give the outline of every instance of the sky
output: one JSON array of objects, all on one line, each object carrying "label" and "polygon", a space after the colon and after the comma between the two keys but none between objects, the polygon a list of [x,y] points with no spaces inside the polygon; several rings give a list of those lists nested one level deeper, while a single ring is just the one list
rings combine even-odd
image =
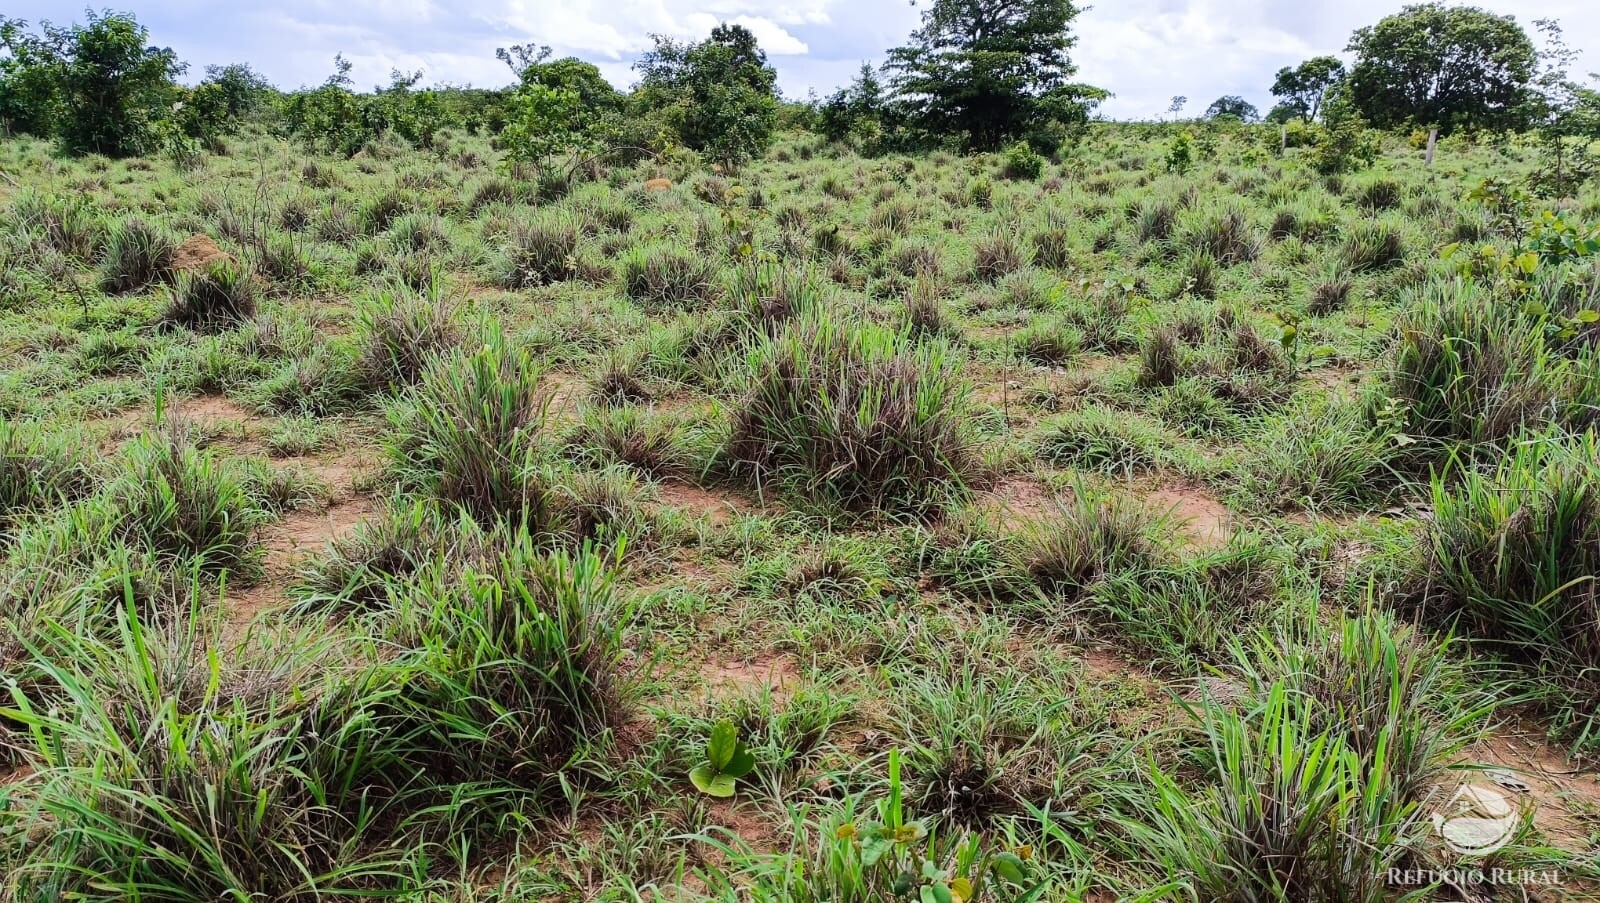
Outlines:
[{"label": "sky", "polygon": [[[651,46],[651,33],[696,40],[721,21],[750,27],[776,68],[786,97],[824,96],[850,80],[863,62],[880,63],[887,49],[902,44],[918,23],[920,11],[905,0],[301,0],[265,3],[182,0],[109,0],[112,8],[133,13],[150,30],[153,43],[173,48],[191,67],[186,80],[196,81],[206,65],[246,61],[282,89],[319,84],[333,71],[333,55],[341,52],[353,63],[352,78],[362,88],[387,82],[391,70],[424,70],[424,82],[497,86],[510,82],[510,72],[493,54],[497,47],[527,42],[551,46],[558,56],[575,56],[595,63],[620,88],[633,83],[632,61]],[[1189,98],[1185,113],[1195,115],[1219,95],[1241,95],[1265,112],[1273,104],[1269,89],[1277,69],[1326,52],[1341,55],[1352,31],[1401,8],[1401,0],[1102,0],[1075,19],[1077,79],[1114,92],[1101,111],[1111,118],[1152,118],[1162,115],[1175,94]],[[1534,37],[1534,19],[1560,19],[1569,45],[1581,52],[1574,75],[1600,70],[1600,18],[1589,13],[1592,0],[1479,0],[1475,5],[1515,16]],[[72,15],[59,0],[7,0],[7,16],[65,24]]]}]

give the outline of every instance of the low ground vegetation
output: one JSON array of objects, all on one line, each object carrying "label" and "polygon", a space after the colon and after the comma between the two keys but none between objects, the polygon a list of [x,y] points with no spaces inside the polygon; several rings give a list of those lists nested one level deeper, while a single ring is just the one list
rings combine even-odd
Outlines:
[{"label": "low ground vegetation", "polygon": [[[806,132],[783,131],[768,156],[731,171],[684,154],[594,163],[556,191],[478,136],[442,129],[421,149],[344,156],[257,134],[196,160],[56,156],[40,139],[0,143],[0,873],[6,899],[307,901],[351,894],[421,902],[557,899],[1386,901],[1463,899],[1461,886],[1396,887],[1392,869],[1529,868],[1561,879],[1467,899],[1584,899],[1597,888],[1600,619],[1599,194],[1503,204],[1538,162],[1534,143],[1450,135],[1430,173],[1410,144],[1391,138],[1368,173],[1326,175],[1309,148],[1268,155],[1248,128],[1218,121],[1169,169],[1170,129],[1100,123],[1058,152],[865,156]],[[1451,851],[1432,819],[1463,781],[1497,785],[1532,817],[1488,859]],[[1518,773],[1508,743],[1561,766]]]}]

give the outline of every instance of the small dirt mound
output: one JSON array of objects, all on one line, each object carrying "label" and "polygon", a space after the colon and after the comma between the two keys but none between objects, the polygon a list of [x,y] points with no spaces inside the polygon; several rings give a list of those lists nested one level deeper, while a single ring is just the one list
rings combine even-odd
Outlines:
[{"label": "small dirt mound", "polygon": [[196,235],[179,244],[174,252],[172,271],[176,273],[202,273],[208,270],[216,263],[233,263],[233,258],[219,247],[209,236]]}]

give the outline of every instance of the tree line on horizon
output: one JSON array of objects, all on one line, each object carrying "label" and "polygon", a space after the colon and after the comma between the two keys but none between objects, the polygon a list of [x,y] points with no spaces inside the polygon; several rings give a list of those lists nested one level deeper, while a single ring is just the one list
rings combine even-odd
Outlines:
[{"label": "tree line on horizon", "polygon": [[[725,22],[699,42],[659,36],[633,66],[640,79],[626,92],[617,90],[594,65],[532,43],[498,50],[515,77],[513,86],[497,89],[445,86],[419,88],[423,73],[394,71],[388,84],[360,93],[341,54],[324,84],[283,92],[245,63],[210,67],[192,88],[176,81],[188,68],[172,50],[150,45],[148,30],[129,13],[86,11],[84,22],[63,26],[0,17],[0,130],[52,139],[64,153],[121,156],[165,152],[192,159],[252,122],[318,150],[350,156],[385,135],[426,147],[446,127],[492,135],[512,160],[550,171],[553,159],[577,160],[600,153],[640,154],[681,146],[731,166],[759,157],[783,128],[804,128],[870,155],[935,148],[1053,154],[1081,134],[1109,92],[1074,80],[1072,22],[1082,10],[1071,0],[931,0],[918,28],[877,67],[865,63],[854,81],[822,99],[785,101],[776,87],[776,72],[750,29]],[[1365,129],[1540,133],[1584,145],[1600,135],[1600,95],[1567,74],[1574,56],[1553,20],[1534,23],[1547,40],[1541,51],[1515,19],[1474,7],[1413,4],[1351,35],[1352,64],[1325,54],[1279,71],[1270,89],[1279,102],[1264,118],[1273,124],[1299,124],[1299,141],[1327,146]],[[1201,119],[1253,123],[1263,118],[1251,103],[1230,94],[1210,104]],[[1176,96],[1169,111],[1176,119],[1187,99]]]}]

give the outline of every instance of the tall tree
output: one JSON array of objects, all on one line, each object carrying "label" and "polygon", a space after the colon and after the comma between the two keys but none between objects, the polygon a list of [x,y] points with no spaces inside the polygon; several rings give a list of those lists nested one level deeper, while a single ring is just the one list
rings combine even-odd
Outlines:
[{"label": "tall tree", "polygon": [[1259,118],[1259,113],[1256,107],[1241,97],[1233,95],[1228,95],[1219,98],[1210,105],[1205,112],[1205,118],[1214,120],[1219,119],[1231,119],[1243,122],[1256,122]]},{"label": "tall tree", "polygon": [[1347,48],[1358,56],[1349,76],[1352,100],[1365,118],[1378,128],[1411,125],[1440,129],[1444,134],[1458,128],[1477,129],[1518,128],[1528,125],[1530,87],[1538,54],[1528,36],[1512,16],[1499,16],[1478,8],[1427,4],[1410,5],[1370,27],[1356,30]]},{"label": "tall tree", "polygon": [[931,134],[959,134],[969,148],[992,150],[1023,134],[1053,112],[1083,104],[1087,89],[1067,83],[1075,69],[1068,54],[1075,41],[1069,26],[1080,10],[1069,0],[932,0],[907,45],[891,50],[886,67],[898,96],[910,109],[911,118]]},{"label": "tall tree", "polygon": [[[111,156],[126,156],[147,150],[154,141],[154,124],[168,113],[178,91],[172,80],[186,69],[171,50],[147,45],[148,31],[129,14],[88,11],[85,24],[59,28],[43,21],[38,35],[28,34],[22,21],[0,19],[0,39],[10,56],[0,68],[0,85],[7,95],[20,90],[18,110],[6,110],[5,116],[21,112],[32,119],[30,130],[47,130],[68,154],[99,153]],[[0,109],[14,106],[9,96]]]},{"label": "tall tree", "polygon": [[770,143],[777,117],[776,75],[752,32],[738,24],[717,25],[705,41],[687,44],[656,35],[655,46],[634,65],[642,76],[635,98],[647,109],[660,111],[685,145],[707,153],[724,162],[739,163],[762,154]]},{"label": "tall tree", "polygon": [[1312,58],[1295,67],[1284,67],[1278,71],[1271,93],[1280,99],[1280,105],[1284,111],[1308,120],[1315,120],[1319,116],[1324,98],[1329,89],[1344,79],[1347,73],[1344,64],[1337,57],[1324,55]]}]

